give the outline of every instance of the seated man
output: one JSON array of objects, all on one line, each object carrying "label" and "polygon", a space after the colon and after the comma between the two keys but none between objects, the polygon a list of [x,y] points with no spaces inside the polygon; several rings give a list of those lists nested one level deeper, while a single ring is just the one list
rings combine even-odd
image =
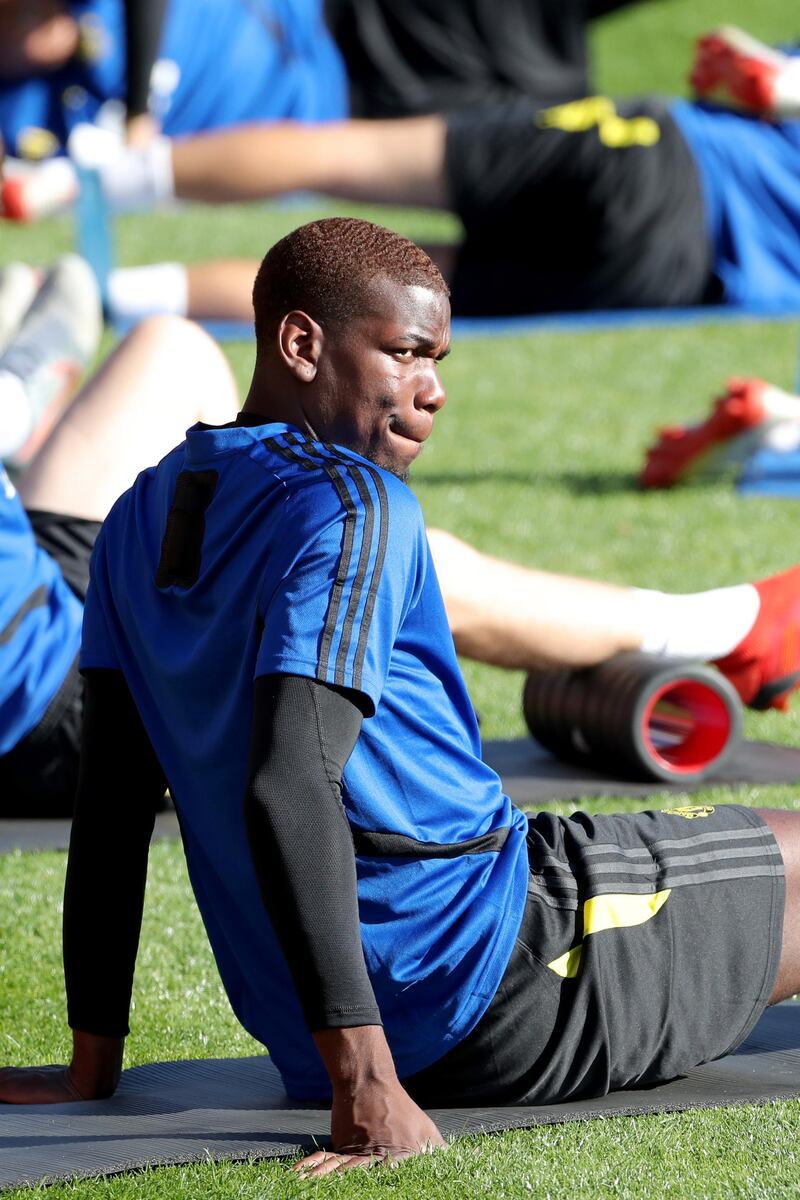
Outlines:
[{"label": "seated man", "polygon": [[[0,816],[69,816],[74,804],[84,684],[76,668],[91,552],[101,523],[112,503],[142,468],[160,459],[182,436],[187,425],[199,419],[224,420],[236,412],[235,389],[226,361],[216,346],[196,325],[163,316],[140,325],[116,350],[78,396],[31,461],[16,488],[0,464]],[[47,295],[29,322],[48,337],[51,357],[74,335],[67,300],[72,303],[72,316],[84,314],[86,306],[80,260],[72,260],[62,296]],[[9,408],[18,397],[3,387],[3,365],[12,355],[0,356],[0,394]],[[16,422],[22,436],[27,438],[27,425]]]},{"label": "seated man", "polygon": [[[65,347],[72,352],[98,299],[88,269],[75,258],[62,261],[0,360],[0,451],[19,463],[31,448],[39,448],[19,485],[27,515],[9,479],[4,475],[5,502],[0,503],[0,532],[5,542],[5,572],[0,575],[0,629],[6,633],[0,700],[0,815],[70,815],[74,798],[84,688],[74,668],[91,549],[102,518],[120,488],[183,437],[184,426],[198,417],[233,417],[237,404],[233,381],[219,352],[198,329],[176,319],[152,319],[127,338],[83,391],[47,442],[46,435],[65,375]],[[627,648],[692,659],[714,659],[749,705],[784,708],[800,679],[796,634],[800,568],[793,568],[765,581],[685,595],[615,586],[533,570],[489,557],[443,530],[430,529],[428,536],[457,650],[462,655],[502,667],[528,669],[543,665],[591,665]],[[0,322],[32,297],[37,273],[18,265],[0,273]],[[32,340],[46,332],[48,340],[43,368],[51,378],[15,379],[7,366],[32,361]],[[175,383],[183,355],[196,369],[190,395]],[[30,392],[51,405],[30,413]]]},{"label": "seated man", "polygon": [[[599,308],[695,305],[709,301],[800,310],[800,193],[796,185],[800,145],[800,119],[767,120],[697,103],[646,98],[616,104],[606,97],[593,97],[545,110],[524,99],[458,113],[385,122],[357,121],[332,126],[254,125],[129,151],[100,172],[111,204],[158,202],[171,196],[213,202],[254,199],[303,189],[360,200],[453,209],[465,224],[460,246],[437,247],[434,256],[451,284],[454,311],[465,316]],[[5,183],[5,211],[24,217],[48,209],[62,185],[45,168],[41,174]],[[796,60],[782,55],[780,103],[765,100],[760,112],[769,116],[786,109],[785,91],[800,98],[800,75],[791,68]],[[249,288],[238,282],[238,301],[217,316],[249,314]]]},{"label": "seated man", "polygon": [[155,803],[168,782],[180,816],[192,882],[232,1006],[247,1030],[267,1045],[290,1093],[304,1099],[332,1098],[333,1154],[312,1153],[296,1169],[317,1175],[413,1154],[443,1143],[420,1105],[558,1100],[663,1080],[729,1051],[745,1037],[766,1005],[800,989],[799,814],[710,806],[701,833],[677,811],[614,817],[523,817],[481,760],[477,723],[459,672],[418,505],[404,482],[445,400],[436,365],[449,349],[448,287],[431,261],[412,242],[360,220],[333,219],[306,225],[278,243],[265,258],[255,286],[257,357],[251,389],[238,420],[220,427],[201,425],[118,501],[97,540],[85,618],[81,661],[87,689],[81,768],[65,897],[65,968],[74,1051],[70,1066],[0,1071],[0,1100],[21,1103],[87,1099],[112,1093],[120,1076]]}]

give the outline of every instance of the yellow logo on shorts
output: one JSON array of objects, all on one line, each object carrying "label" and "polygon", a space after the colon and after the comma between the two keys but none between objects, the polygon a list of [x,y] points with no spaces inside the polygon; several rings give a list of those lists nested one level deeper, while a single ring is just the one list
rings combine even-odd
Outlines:
[{"label": "yellow logo on shorts", "polygon": [[716,807],[709,805],[702,805],[698,806],[685,806],[672,809],[660,810],[667,815],[679,816],[689,820],[707,817],[714,813]]}]

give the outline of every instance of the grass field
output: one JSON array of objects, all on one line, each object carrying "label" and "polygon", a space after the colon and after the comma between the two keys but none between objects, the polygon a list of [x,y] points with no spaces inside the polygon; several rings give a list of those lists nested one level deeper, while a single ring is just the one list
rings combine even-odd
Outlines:
[{"label": "grass field", "polygon": [[[785,387],[796,382],[800,330],[794,325],[769,324],[459,341],[443,369],[450,401],[412,481],[430,523],[448,528],[491,552],[555,570],[679,590],[739,581],[775,571],[798,559],[797,508],[790,502],[738,499],[727,485],[688,488],[673,494],[640,495],[633,483],[645,446],[656,424],[698,416],[728,374],[760,374]],[[411,1162],[400,1169],[300,1185],[281,1165],[201,1165],[47,1189],[48,1198],[277,1197],[301,1195],[432,1197],[773,1197],[798,1195],[799,1103],[769,1107],[608,1121],[463,1140],[444,1155]],[[231,1015],[217,977],[176,846],[154,847],[127,1065],[160,1058],[250,1054],[256,1048]],[[0,1064],[62,1060],[67,1050],[60,967],[59,920],[65,858],[59,853],[0,858]],[[741,0],[662,0],[606,20],[595,33],[599,84],[612,91],[680,90],[693,34],[723,20],[739,22],[766,39],[797,34],[796,9],[786,0],[762,0],[756,8]],[[261,253],[275,238],[307,217],[332,207],[234,209],[124,219],[119,225],[118,252],[123,263]],[[520,677],[466,664],[466,673],[487,737],[521,735]],[[72,243],[67,221],[21,230],[0,226],[0,262],[19,257],[45,261]],[[414,237],[456,236],[451,219],[422,213],[349,209],[377,217]],[[748,734],[800,743],[799,716],[747,715]],[[736,794],[745,803],[800,806],[791,788],[753,788]],[[252,362],[251,344],[226,346],[242,389]],[[608,801],[594,810],[624,809],[630,805]],[[723,801],[726,793],[708,791],[701,797]]]}]

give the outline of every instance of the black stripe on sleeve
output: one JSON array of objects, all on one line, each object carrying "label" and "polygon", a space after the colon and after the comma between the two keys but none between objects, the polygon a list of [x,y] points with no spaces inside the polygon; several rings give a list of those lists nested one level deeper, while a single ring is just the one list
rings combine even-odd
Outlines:
[{"label": "black stripe on sleeve", "polygon": [[48,588],[43,585],[36,588],[27,598],[6,625],[0,632],[0,646],[8,644],[12,640],[26,616],[32,611],[46,604],[49,594]]},{"label": "black stripe on sleeve", "polygon": [[307,439],[303,446],[305,450],[324,465],[329,461],[336,462],[347,468],[353,480],[365,510],[365,527],[359,566],[352,590],[335,666],[335,683],[343,687],[346,682],[345,670],[351,647],[353,627],[364,589],[374,533],[374,502],[363,477],[365,475],[372,479],[378,499],[378,544],[367,590],[367,596],[359,628],[359,636],[354,659],[352,686],[360,691],[362,684],[363,668],[371,621],[378,589],[382,575],[388,541],[389,509],[386,489],[378,469],[346,458],[332,444],[324,443],[324,449],[331,457],[328,461],[314,443]]},{"label": "black stripe on sleeve", "polygon": [[[320,644],[318,663],[319,676],[327,676],[331,649],[338,623],[342,600],[353,554],[357,516],[356,507],[340,473],[335,466],[323,459],[320,464],[329,476],[345,510],[345,527],[337,574],[331,588],[331,594]],[[287,446],[271,438],[263,444],[295,465],[309,471],[318,470],[315,463],[299,454],[291,446]]]}]

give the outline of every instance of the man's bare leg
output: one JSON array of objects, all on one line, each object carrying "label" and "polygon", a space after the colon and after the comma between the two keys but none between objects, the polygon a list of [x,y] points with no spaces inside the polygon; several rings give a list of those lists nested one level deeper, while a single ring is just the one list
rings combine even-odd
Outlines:
[{"label": "man's bare leg", "polygon": [[583,667],[593,665],[621,651],[636,649],[659,655],[714,662],[733,685],[744,702],[756,708],[787,709],[790,696],[800,685],[800,565],[763,580],[684,595],[619,586],[534,570],[488,556],[441,530],[429,530],[429,539],[457,650],[463,655],[497,666],[526,670],[544,666]]},{"label": "man's bare leg", "polygon": [[800,992],[800,813],[773,809],[758,809],[759,814],[773,832],[783,859],[785,872],[786,892],[782,947],[778,975],[770,1000],[771,1005]]},{"label": "man's bare leg", "polygon": [[91,520],[102,520],[122,491],[131,485],[139,471],[155,463],[183,439],[186,429],[199,420],[222,424],[234,418],[238,408],[235,384],[226,359],[214,341],[198,327],[178,318],[160,317],[143,322],[118,346],[77,397],[20,481],[19,493],[27,509],[59,512]]},{"label": "man's bare leg", "polygon": [[[99,169],[102,188],[111,208],[118,211],[148,208],[177,198],[215,203],[257,200],[303,189],[364,201],[447,208],[449,200],[444,168],[446,125],[443,117],[431,116],[390,121],[353,121],[312,125],[296,122],[256,123],[175,140],[156,138],[144,146],[119,148]],[[4,180],[2,187],[2,209],[10,219],[33,220],[61,210],[74,201],[78,187],[77,174],[67,159],[46,161],[34,170]]]},{"label": "man's bare leg", "polygon": [[460,655],[502,667],[529,670],[542,665],[586,666],[598,663],[623,650],[641,648],[643,635],[633,589],[538,571],[486,555],[452,535],[437,529],[429,529],[428,537],[456,646]]},{"label": "man's bare leg", "polygon": [[363,201],[447,208],[449,201],[444,170],[446,123],[440,115],[391,121],[352,121],[314,126],[293,122],[248,125],[171,142],[175,194],[178,198],[214,202],[255,200],[297,190],[308,190]]},{"label": "man's bare leg", "polygon": [[[109,302],[113,319],[130,323],[154,314],[165,313],[187,317],[197,321],[218,320],[253,322],[252,289],[260,260],[244,259],[220,259],[188,264],[172,262],[114,269],[109,276]],[[424,247],[446,279],[451,279],[454,270],[457,251],[454,245],[442,244]]]}]

